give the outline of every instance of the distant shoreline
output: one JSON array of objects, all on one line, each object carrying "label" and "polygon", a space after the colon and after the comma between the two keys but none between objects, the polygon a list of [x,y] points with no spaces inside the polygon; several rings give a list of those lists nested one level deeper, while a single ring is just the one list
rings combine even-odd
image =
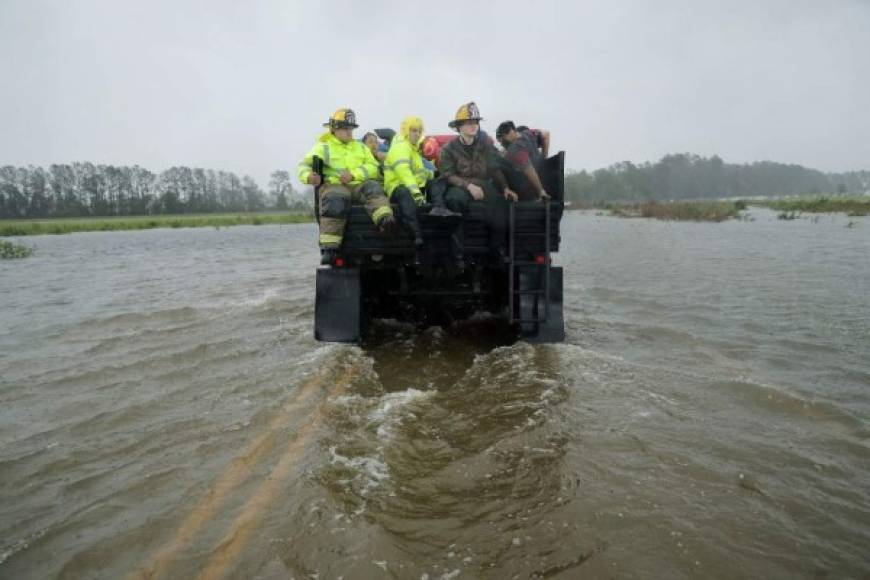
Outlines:
[{"label": "distant shoreline", "polygon": [[0,220],[0,237],[40,235],[55,235],[82,232],[137,230],[167,228],[213,227],[217,228],[241,225],[263,225],[309,223],[314,221],[313,215],[306,213],[272,212],[256,213],[190,214],[108,217],[30,219]]},{"label": "distant shoreline", "polygon": [[730,219],[739,219],[750,206],[761,207],[782,212],[781,219],[793,219],[799,213],[842,213],[850,217],[870,216],[870,197],[822,197],[764,200],[704,200],[682,201],[613,202],[604,204],[596,204],[590,207],[576,206],[567,209],[594,209],[606,211],[612,216],[627,218],[651,218],[663,220],[720,222]]}]

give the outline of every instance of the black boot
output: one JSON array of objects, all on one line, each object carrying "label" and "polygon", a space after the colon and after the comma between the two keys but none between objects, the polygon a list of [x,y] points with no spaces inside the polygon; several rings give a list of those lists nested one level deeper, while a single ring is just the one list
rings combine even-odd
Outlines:
[{"label": "black boot", "polygon": [[460,217],[462,214],[452,211],[445,206],[437,205],[431,208],[428,215],[434,217]]},{"label": "black boot", "polygon": [[338,254],[338,250],[334,249],[321,249],[321,265],[331,265],[335,260]]},{"label": "black boot", "polygon": [[395,231],[396,227],[396,220],[392,214],[387,214],[378,222],[377,226],[380,233],[385,234],[391,234]]}]

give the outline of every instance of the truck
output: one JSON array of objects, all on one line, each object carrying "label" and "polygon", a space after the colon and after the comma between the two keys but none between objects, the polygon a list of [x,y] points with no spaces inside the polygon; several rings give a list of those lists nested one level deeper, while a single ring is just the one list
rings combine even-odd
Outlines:
[{"label": "truck", "polygon": [[515,338],[535,343],[551,343],[564,341],[563,292],[563,270],[552,261],[561,244],[560,225],[564,209],[564,151],[541,162],[538,172],[550,200],[509,202],[507,214],[507,256],[493,261],[490,250],[485,209],[482,202],[471,202],[469,212],[463,216],[450,218],[429,216],[430,207],[426,203],[417,209],[426,245],[417,254],[410,234],[403,231],[380,233],[361,206],[351,208],[339,254],[331,263],[317,268],[314,331],[316,341],[360,343],[373,319],[392,319],[413,323],[420,328],[437,325],[450,328],[457,323],[481,316],[499,318]]}]

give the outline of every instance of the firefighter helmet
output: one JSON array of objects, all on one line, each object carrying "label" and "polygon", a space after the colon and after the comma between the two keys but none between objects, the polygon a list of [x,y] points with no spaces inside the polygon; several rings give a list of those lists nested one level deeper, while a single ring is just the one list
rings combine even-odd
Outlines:
[{"label": "firefighter helmet", "polygon": [[449,128],[458,129],[463,124],[468,121],[476,121],[478,122],[482,120],[477,105],[472,101],[461,106],[457,111],[454,120],[448,123]]},{"label": "firefighter helmet", "polygon": [[356,120],[354,110],[347,108],[342,108],[335,111],[335,112],[323,126],[327,126],[331,129],[342,128],[354,128],[358,127]]}]

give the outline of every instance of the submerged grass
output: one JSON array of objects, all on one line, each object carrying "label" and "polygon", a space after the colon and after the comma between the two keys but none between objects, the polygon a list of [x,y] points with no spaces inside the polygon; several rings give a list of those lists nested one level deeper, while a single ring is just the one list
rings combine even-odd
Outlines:
[{"label": "submerged grass", "polygon": [[732,218],[737,218],[746,207],[743,202],[719,201],[671,202],[664,203],[652,201],[644,203],[623,205],[612,205],[607,208],[613,216],[624,217],[634,217],[653,218],[663,220],[702,221],[720,222]]},{"label": "submerged grass", "polygon": [[96,231],[134,230],[161,228],[213,227],[217,228],[242,225],[286,224],[312,222],[314,217],[308,214],[275,212],[273,213],[167,215],[89,218],[69,218],[38,220],[0,220],[0,237],[51,234],[65,234],[77,232]]},{"label": "submerged grass", "polygon": [[29,256],[33,253],[33,249],[27,246],[10,242],[5,240],[0,240],[0,259],[12,259],[25,258]]},{"label": "submerged grass", "polygon": [[[861,198],[853,197],[819,197],[815,198],[784,199],[753,202],[753,204],[770,208],[793,216],[794,212],[821,213],[845,213],[850,216],[865,216],[870,215],[870,198],[866,197]],[[780,218],[782,219],[794,219],[793,218]]]}]

